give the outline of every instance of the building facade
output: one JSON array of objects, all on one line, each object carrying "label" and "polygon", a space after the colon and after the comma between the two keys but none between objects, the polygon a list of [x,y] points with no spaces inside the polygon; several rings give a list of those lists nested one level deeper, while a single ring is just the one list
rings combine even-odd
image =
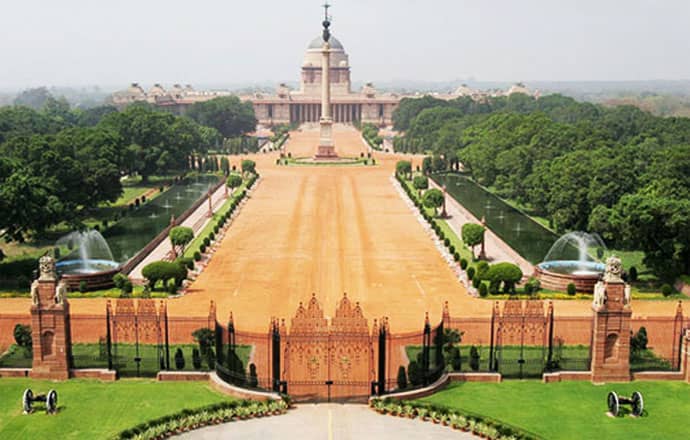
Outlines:
[{"label": "building facade", "polygon": [[[305,53],[301,67],[299,90],[291,90],[286,84],[279,84],[273,94],[256,93],[248,95],[239,95],[240,100],[252,102],[259,125],[318,123],[321,113],[321,85],[322,81],[321,62],[322,37],[318,36],[310,42]],[[352,91],[349,57],[340,41],[331,35],[330,41],[330,59],[329,78],[331,86],[331,113],[334,123],[371,123],[381,126],[391,126],[393,113],[403,97],[411,98],[424,96],[423,94],[403,95],[392,93],[379,93],[371,83],[367,83],[359,91]],[[177,84],[167,90],[159,84],[155,84],[148,92],[134,82],[128,89],[113,94],[111,98],[113,104],[120,108],[135,102],[144,101],[169,110],[177,114],[184,114],[187,108],[195,103],[212,99],[221,96],[229,96],[233,93],[226,91],[197,91],[189,85],[183,86]],[[524,85],[518,83],[506,91],[500,90],[483,91],[471,89],[463,85],[450,94],[433,94],[439,99],[452,99],[469,95],[472,99],[480,100],[490,96],[507,96],[514,93],[521,93],[538,96],[529,91]]]}]

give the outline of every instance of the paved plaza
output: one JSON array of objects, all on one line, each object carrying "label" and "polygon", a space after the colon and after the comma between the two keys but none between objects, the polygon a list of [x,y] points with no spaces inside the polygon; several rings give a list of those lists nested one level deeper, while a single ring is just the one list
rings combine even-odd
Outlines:
[{"label": "paved plaza", "polygon": [[235,438],[246,440],[291,439],[308,440],[363,440],[367,439],[388,440],[464,440],[478,438],[473,435],[428,422],[379,414],[364,405],[313,404],[311,405],[301,405],[284,415],[236,422],[205,428],[176,437],[182,440],[209,440]]}]

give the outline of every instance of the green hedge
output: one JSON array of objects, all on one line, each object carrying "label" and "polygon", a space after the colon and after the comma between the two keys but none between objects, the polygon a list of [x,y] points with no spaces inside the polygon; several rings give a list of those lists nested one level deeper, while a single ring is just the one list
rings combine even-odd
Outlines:
[{"label": "green hedge", "polygon": [[484,416],[473,414],[460,410],[432,404],[414,401],[407,401],[392,399],[374,399],[369,402],[371,407],[380,413],[419,419],[423,421],[430,421],[447,426],[453,429],[469,432],[479,437],[494,440],[536,440],[540,438],[523,430]]},{"label": "green hedge", "polygon": [[259,417],[282,414],[288,410],[288,404],[283,400],[277,401],[258,402],[250,401],[238,401],[224,402],[193,409],[185,409],[180,412],[148,421],[122,431],[114,438],[118,439],[135,439],[142,440],[166,438],[206,426]]}]

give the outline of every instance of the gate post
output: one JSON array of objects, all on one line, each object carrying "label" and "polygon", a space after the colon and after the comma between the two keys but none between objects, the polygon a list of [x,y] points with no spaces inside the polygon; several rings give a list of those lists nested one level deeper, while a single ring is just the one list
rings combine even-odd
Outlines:
[{"label": "gate post", "polygon": [[596,282],[592,307],[594,314],[594,320],[591,368],[592,372],[592,381],[596,383],[617,381],[629,382],[631,377],[630,370],[630,341],[631,325],[630,321],[632,313],[630,302],[630,286],[625,283],[621,277],[622,269],[621,259],[615,257],[609,257],[606,262],[606,268],[603,281]]},{"label": "gate post", "polygon": [[273,385],[272,389],[276,392],[280,392],[280,387],[281,383],[280,378],[280,333],[278,324],[277,320],[272,322],[272,379]]},{"label": "gate post", "polygon": [[547,371],[551,371],[554,367],[553,362],[553,340],[554,318],[554,312],[553,303],[549,300],[548,313],[548,323],[549,327],[548,334],[548,351],[547,362],[546,367]]},{"label": "gate post", "polygon": [[108,370],[113,370],[112,351],[111,328],[111,303],[109,299],[106,304],[106,352],[108,364]]},{"label": "gate post", "polygon": [[424,327],[423,332],[422,364],[423,376],[423,383],[425,386],[428,385],[429,372],[430,364],[429,354],[430,348],[430,336],[431,330],[429,321],[428,312],[426,314]]},{"label": "gate post", "polygon": [[386,344],[387,332],[385,323],[383,318],[379,330],[378,353],[378,386],[377,395],[381,395],[385,393],[386,389]]}]

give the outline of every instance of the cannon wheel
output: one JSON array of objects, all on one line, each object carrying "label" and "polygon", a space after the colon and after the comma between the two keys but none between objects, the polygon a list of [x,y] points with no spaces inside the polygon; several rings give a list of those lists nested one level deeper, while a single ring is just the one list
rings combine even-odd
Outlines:
[{"label": "cannon wheel", "polygon": [[48,414],[53,414],[57,412],[57,407],[58,399],[57,392],[54,390],[50,390],[47,396],[46,403],[46,410]]},{"label": "cannon wheel", "polygon": [[644,403],[643,398],[641,392],[635,391],[632,395],[631,401],[632,407],[632,414],[635,416],[642,416],[644,409]]},{"label": "cannon wheel", "polygon": [[609,392],[609,393],[607,397],[607,403],[609,411],[614,417],[617,417],[619,413],[620,407],[620,402],[617,393],[613,391]]},{"label": "cannon wheel", "polygon": [[32,390],[27,388],[24,392],[23,394],[22,401],[23,413],[25,414],[29,414],[32,412],[33,394]]}]

